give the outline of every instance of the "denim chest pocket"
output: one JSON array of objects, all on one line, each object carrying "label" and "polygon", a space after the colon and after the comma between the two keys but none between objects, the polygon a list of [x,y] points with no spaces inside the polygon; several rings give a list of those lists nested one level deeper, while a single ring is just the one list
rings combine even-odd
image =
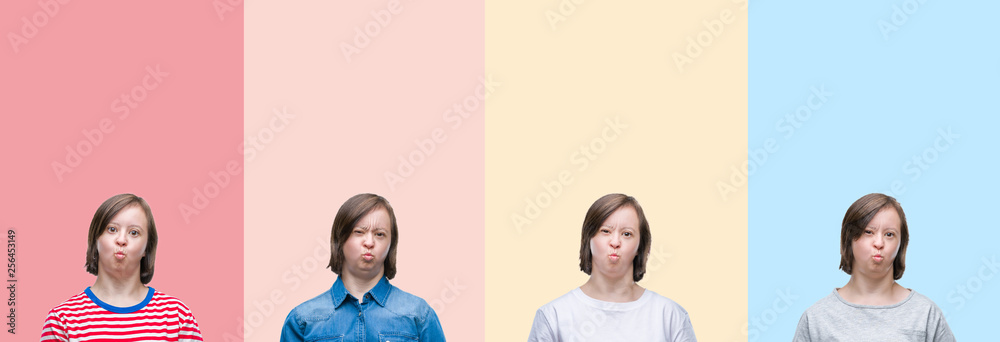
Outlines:
[{"label": "denim chest pocket", "polygon": [[326,336],[314,337],[310,337],[306,339],[306,342],[342,342],[344,337],[344,335],[338,335],[336,336]]},{"label": "denim chest pocket", "polygon": [[379,342],[402,342],[419,341],[418,337],[414,335],[409,333],[395,332],[383,332],[379,334]]}]

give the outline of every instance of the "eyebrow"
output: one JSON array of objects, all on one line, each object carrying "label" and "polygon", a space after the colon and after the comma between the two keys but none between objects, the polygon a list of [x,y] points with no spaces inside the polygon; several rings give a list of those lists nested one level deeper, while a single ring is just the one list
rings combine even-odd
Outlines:
[{"label": "eyebrow", "polygon": [[890,226],[886,227],[884,226],[881,228],[877,226],[873,225],[868,225],[865,229],[888,231],[886,230],[900,231],[900,228],[895,226]]},{"label": "eyebrow", "polygon": [[143,230],[146,228],[139,224],[133,224],[131,225],[124,225],[124,227],[131,228],[140,228],[138,229]]},{"label": "eyebrow", "polygon": [[130,227],[142,227],[142,224],[123,224],[116,221],[111,221],[106,225],[112,225]]},{"label": "eyebrow", "polygon": [[[628,229],[635,230],[636,228],[629,226],[624,226],[626,227],[621,227],[621,229]],[[614,227],[606,225],[602,225],[598,228],[611,228],[613,229]]]}]

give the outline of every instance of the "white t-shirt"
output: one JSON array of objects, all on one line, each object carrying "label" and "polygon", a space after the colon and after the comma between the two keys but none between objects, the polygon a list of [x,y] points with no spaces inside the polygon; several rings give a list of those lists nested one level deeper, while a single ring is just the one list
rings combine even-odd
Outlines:
[{"label": "white t-shirt", "polygon": [[679,304],[648,289],[636,301],[623,303],[601,301],[588,296],[578,287],[568,293],[537,309],[528,342],[572,342],[595,341],[652,341],[681,342],[696,341],[694,330],[687,313]]}]

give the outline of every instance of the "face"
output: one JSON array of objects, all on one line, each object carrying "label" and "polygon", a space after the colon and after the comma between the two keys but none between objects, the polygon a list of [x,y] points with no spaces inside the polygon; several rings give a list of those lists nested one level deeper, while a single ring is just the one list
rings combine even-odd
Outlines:
[{"label": "face", "polygon": [[603,222],[596,235],[591,238],[590,245],[592,256],[592,268],[594,272],[600,273],[611,278],[627,277],[631,280],[633,269],[632,261],[636,257],[640,241],[638,216],[634,208],[627,206],[618,209]]},{"label": "face", "polygon": [[148,221],[144,210],[138,206],[130,206],[123,209],[115,216],[111,220],[97,240],[97,249],[99,257],[99,273],[128,276],[133,274],[138,275],[140,271],[140,262],[145,253],[147,238]]},{"label": "face", "polygon": [[391,222],[387,210],[379,208],[372,211],[360,219],[353,229],[343,248],[345,258],[344,271],[358,278],[369,279],[381,276],[391,240]]},{"label": "face", "polygon": [[854,258],[853,272],[859,272],[863,275],[871,277],[883,277],[887,274],[892,277],[893,263],[899,250],[901,221],[896,209],[890,206],[879,211],[865,228],[861,236],[852,243]]}]

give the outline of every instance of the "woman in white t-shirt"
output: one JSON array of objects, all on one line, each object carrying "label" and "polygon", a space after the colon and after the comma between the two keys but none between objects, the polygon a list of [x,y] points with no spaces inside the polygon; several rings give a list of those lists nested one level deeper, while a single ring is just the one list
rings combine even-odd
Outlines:
[{"label": "woman in white t-shirt", "polygon": [[692,325],[686,311],[678,303],[635,284],[643,278],[651,244],[650,228],[641,207],[633,197],[621,194],[610,194],[602,197],[592,204],[585,217],[582,232],[580,255],[580,269],[591,277],[586,283],[538,309],[528,338],[529,342],[568,341],[662,341],[677,342],[696,341]]}]

